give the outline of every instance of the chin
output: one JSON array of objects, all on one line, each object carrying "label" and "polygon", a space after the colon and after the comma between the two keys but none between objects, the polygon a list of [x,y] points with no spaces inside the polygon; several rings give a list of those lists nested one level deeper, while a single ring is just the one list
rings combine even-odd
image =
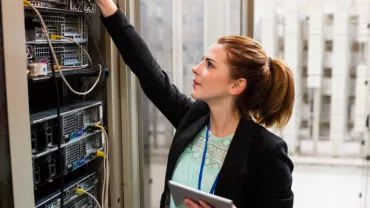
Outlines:
[{"label": "chin", "polygon": [[196,100],[200,100],[202,98],[198,95],[197,94],[194,90],[191,92],[191,97]]},{"label": "chin", "polygon": [[193,99],[197,99],[197,98],[194,91],[191,92],[191,96]]}]

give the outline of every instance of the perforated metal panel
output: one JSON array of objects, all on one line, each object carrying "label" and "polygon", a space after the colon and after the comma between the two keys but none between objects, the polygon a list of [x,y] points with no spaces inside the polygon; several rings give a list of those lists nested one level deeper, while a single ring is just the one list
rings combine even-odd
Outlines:
[{"label": "perforated metal panel", "polygon": [[[48,29],[48,34],[54,34],[64,36],[73,39],[78,42],[88,42],[88,29],[86,24],[83,18],[83,16],[79,15],[75,15],[59,13],[49,12],[40,12]],[[35,15],[33,11],[29,10],[24,14],[28,20],[29,25],[27,29],[27,33],[26,40],[29,41],[41,41],[46,42],[45,35],[41,27],[41,22],[38,16]],[[71,42],[69,41],[64,39],[64,42]],[[58,42],[63,42],[62,40]]]}]

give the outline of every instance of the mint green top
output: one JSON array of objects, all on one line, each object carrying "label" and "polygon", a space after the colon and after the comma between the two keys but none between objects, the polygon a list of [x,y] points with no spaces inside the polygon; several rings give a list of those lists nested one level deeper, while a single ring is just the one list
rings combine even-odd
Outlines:
[{"label": "mint green top", "polygon": [[[203,152],[205,143],[206,131],[206,125],[198,134],[193,141],[186,148],[182,154],[179,158],[173,174],[172,179],[174,181],[193,188],[198,189],[198,181]],[[201,190],[209,193],[216,178],[222,166],[231,141],[234,134],[228,136],[223,138],[219,138],[215,136],[209,131],[209,135],[206,156],[202,179]],[[171,194],[170,208],[176,208],[172,195]]]}]

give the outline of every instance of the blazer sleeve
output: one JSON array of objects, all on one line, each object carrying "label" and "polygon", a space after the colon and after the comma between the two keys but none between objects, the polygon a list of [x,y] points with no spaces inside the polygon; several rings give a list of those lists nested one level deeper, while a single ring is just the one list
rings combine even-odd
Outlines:
[{"label": "blazer sleeve", "polygon": [[192,100],[179,91],[178,88],[171,83],[167,74],[159,65],[155,59],[144,41],[119,8],[118,11],[109,17],[102,17],[102,21],[113,40],[121,55],[126,64],[130,67],[131,71],[138,77],[141,86],[145,94],[172,124],[176,128],[177,128],[182,119],[192,104]]},{"label": "blazer sleeve", "polygon": [[287,154],[287,146],[284,140],[279,140],[276,144],[271,154],[267,155],[265,159],[265,163],[264,167],[262,180],[260,188],[260,204],[259,208],[293,208],[294,195],[291,189],[292,183],[292,173],[294,166],[292,162],[289,158]]}]

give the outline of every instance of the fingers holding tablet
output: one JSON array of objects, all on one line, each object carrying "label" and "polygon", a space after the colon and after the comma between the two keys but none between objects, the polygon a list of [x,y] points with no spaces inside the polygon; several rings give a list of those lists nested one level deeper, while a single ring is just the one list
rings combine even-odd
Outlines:
[{"label": "fingers holding tablet", "polygon": [[211,208],[213,207],[209,205],[205,202],[201,200],[197,203],[192,200],[188,198],[185,198],[184,203],[187,207],[188,208]]}]

